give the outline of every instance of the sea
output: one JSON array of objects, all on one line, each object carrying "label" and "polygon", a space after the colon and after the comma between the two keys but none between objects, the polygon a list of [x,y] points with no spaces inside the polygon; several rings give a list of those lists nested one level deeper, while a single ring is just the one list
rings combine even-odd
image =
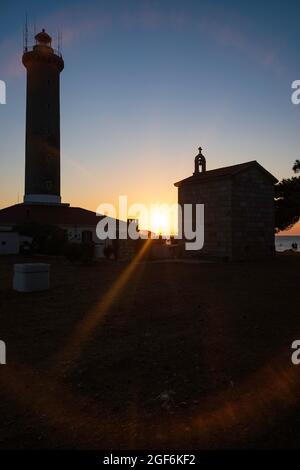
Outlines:
[{"label": "sea", "polygon": [[294,236],[290,235],[292,236],[275,236],[275,250],[279,252],[287,250],[292,249],[292,244],[295,243],[297,244],[297,250],[294,251],[300,251],[300,236]]}]

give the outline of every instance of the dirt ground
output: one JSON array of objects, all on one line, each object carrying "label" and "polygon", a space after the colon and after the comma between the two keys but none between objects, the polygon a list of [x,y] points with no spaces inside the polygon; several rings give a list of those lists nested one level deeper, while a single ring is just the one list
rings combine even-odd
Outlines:
[{"label": "dirt ground", "polygon": [[0,337],[7,345],[7,365],[0,366],[0,448],[139,449],[195,448],[199,449],[300,447],[300,367],[291,363],[291,343],[300,336],[299,299],[300,256],[283,254],[268,262],[234,263],[142,262],[130,264],[105,260],[93,266],[74,266],[62,258],[34,258],[37,262],[45,261],[51,263],[51,289],[47,292],[23,294],[12,291],[13,264],[22,258],[4,257],[0,258]]}]

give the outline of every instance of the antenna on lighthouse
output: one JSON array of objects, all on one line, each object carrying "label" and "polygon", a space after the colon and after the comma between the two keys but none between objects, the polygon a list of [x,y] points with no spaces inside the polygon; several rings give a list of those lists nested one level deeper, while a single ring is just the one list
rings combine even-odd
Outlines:
[{"label": "antenna on lighthouse", "polygon": [[61,51],[60,36],[60,32],[58,30],[57,37],[57,49],[60,54]]},{"label": "antenna on lighthouse", "polygon": [[24,51],[27,52],[28,48],[28,23],[27,12],[25,18],[24,34],[23,39],[23,43]]}]

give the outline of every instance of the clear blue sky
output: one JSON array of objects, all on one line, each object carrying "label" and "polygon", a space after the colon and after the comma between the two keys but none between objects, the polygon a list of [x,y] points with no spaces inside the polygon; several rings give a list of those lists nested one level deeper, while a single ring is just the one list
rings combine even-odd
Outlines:
[{"label": "clear blue sky", "polygon": [[22,47],[22,30],[26,9],[31,26],[35,22],[38,30],[44,27],[55,38],[58,30],[62,31],[65,66],[61,79],[61,124],[63,200],[94,210],[100,202],[114,202],[119,194],[127,194],[132,202],[169,202],[177,200],[174,182],[192,174],[194,156],[200,143],[207,158],[208,169],[256,159],[278,178],[291,176],[293,160],[300,157],[300,107],[291,104],[291,82],[300,78],[300,5],[298,1],[169,0],[43,1],[10,2],[3,0],[1,4],[0,61],[0,78],[7,83],[7,105],[0,105],[0,155],[1,161],[0,184],[0,206],[4,207],[23,197],[24,182],[25,96],[25,70],[21,63]]}]

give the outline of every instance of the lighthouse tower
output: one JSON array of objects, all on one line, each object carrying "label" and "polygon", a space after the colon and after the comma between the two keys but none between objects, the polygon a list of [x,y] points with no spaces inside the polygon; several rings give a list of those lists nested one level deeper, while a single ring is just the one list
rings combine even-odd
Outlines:
[{"label": "lighthouse tower", "polygon": [[52,38],[43,30],[35,36],[35,45],[29,49],[25,46],[22,61],[27,71],[26,129],[25,172],[25,190],[24,203],[51,204],[61,204],[60,177],[60,74],[64,67],[64,62],[60,53],[51,48]]}]

